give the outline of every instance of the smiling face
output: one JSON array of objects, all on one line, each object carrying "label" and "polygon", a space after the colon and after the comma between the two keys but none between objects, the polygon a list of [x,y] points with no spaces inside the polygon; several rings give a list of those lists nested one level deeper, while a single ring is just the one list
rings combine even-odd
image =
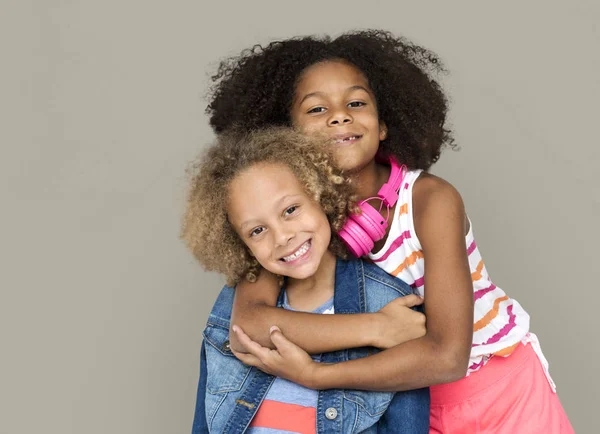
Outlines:
[{"label": "smiling face", "polygon": [[379,121],[375,97],[364,74],[354,66],[341,61],[325,61],[311,66],[304,71],[297,84],[291,114],[293,124],[307,133],[317,132],[324,133],[334,140],[334,152],[338,166],[345,171],[356,173],[373,161],[381,140],[385,139],[387,131],[384,123]]},{"label": "smiling face", "polygon": [[312,200],[288,166],[274,163],[259,163],[241,172],[231,183],[228,190],[227,214],[232,225],[237,233],[263,268],[272,273],[297,279],[305,279],[312,276],[316,273],[329,246],[331,231],[329,223],[319,204]]}]

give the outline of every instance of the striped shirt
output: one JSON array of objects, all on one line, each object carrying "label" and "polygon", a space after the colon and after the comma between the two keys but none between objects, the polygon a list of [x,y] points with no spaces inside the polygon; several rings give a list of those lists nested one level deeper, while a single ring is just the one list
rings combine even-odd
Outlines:
[{"label": "striped shirt", "polygon": [[[266,395],[251,423],[248,432],[250,434],[264,434],[287,433],[316,434],[316,409],[318,401],[318,391],[310,389],[281,378],[276,378]],[[334,314],[333,297],[316,309],[313,313],[328,314]],[[294,310],[288,305],[286,294],[284,293],[283,309]],[[320,361],[320,355],[314,355],[313,360]]]},{"label": "striped shirt", "polygon": [[[465,238],[474,292],[474,314],[473,341],[467,375],[480,369],[493,355],[508,356],[526,336],[529,330],[529,316],[517,301],[508,297],[503,290],[492,283],[474,239],[472,224]],[[412,208],[412,188],[422,170],[407,171],[400,190],[398,201],[385,245],[379,252],[368,254],[374,263],[390,274],[401,279],[415,288],[421,296],[425,296],[424,279],[424,259],[421,245],[415,232]]]}]

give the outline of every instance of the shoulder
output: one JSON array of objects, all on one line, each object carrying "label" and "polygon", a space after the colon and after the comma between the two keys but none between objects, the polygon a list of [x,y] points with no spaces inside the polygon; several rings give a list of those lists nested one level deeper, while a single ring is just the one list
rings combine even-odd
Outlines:
[{"label": "shoulder", "polygon": [[426,172],[422,172],[415,182],[413,188],[413,206],[425,207],[433,203],[440,201],[448,205],[457,205],[464,207],[461,195],[453,185],[447,181],[439,177]]},{"label": "shoulder", "polygon": [[416,231],[419,237],[422,242],[427,240],[429,234],[435,234],[436,238],[446,228],[458,228],[462,235],[466,235],[468,228],[468,221],[466,215],[463,199],[457,189],[447,181],[434,175],[423,172],[415,182],[413,189],[413,217]]},{"label": "shoulder", "polygon": [[230,322],[235,290],[233,287],[225,285],[220,291],[208,317],[208,323],[228,328]]}]

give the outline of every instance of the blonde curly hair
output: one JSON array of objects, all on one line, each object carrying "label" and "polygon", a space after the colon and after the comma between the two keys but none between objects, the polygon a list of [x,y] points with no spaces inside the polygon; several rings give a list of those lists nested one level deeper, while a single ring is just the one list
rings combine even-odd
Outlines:
[{"label": "blonde curly hair", "polygon": [[307,136],[289,128],[279,127],[245,133],[234,131],[221,134],[214,145],[191,166],[191,176],[186,208],[183,219],[181,237],[205,269],[219,272],[227,276],[228,284],[234,285],[244,278],[252,282],[256,280],[262,268],[251,253],[235,231],[228,219],[226,206],[229,186],[235,177],[244,170],[256,164],[266,162],[286,164],[305,188],[307,195],[320,205],[330,224],[332,235],[329,249],[338,256],[345,258],[348,254],[345,246],[336,233],[343,225],[349,213],[358,211],[350,182],[333,164],[329,152],[330,138],[318,136]]}]

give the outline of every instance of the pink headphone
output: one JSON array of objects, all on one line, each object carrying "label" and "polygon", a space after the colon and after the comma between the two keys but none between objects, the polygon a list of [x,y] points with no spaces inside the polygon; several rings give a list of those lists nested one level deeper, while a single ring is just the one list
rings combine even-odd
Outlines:
[{"label": "pink headphone", "polygon": [[[372,197],[359,202],[360,214],[351,214],[343,227],[338,233],[349,249],[355,257],[360,257],[369,253],[373,248],[375,242],[381,240],[385,235],[388,224],[389,214],[390,208],[396,204],[399,196],[399,191],[407,169],[405,165],[400,166],[391,156],[389,160],[391,167],[390,179],[379,190],[376,197]],[[378,211],[367,203],[370,199],[375,199],[382,200]],[[387,209],[387,215],[385,220],[381,214],[381,210],[384,204]]]}]

